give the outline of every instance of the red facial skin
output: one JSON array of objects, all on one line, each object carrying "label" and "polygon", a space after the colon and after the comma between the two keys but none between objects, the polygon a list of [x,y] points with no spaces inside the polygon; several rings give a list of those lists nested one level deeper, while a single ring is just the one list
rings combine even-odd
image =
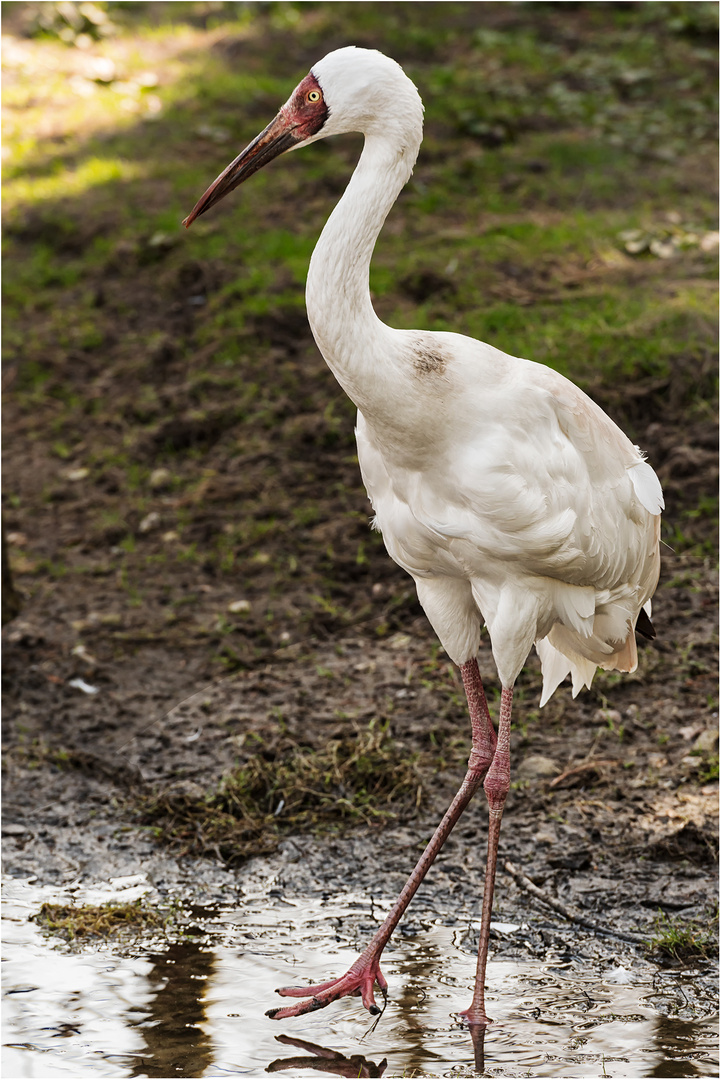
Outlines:
[{"label": "red facial skin", "polygon": [[[294,92],[288,104],[288,108],[298,137],[298,141],[304,140],[318,133],[327,119],[328,111],[320,86],[312,72],[303,79]],[[310,100],[308,96],[319,95],[318,100]]]},{"label": "red facial skin", "polygon": [[183,223],[187,228],[199,216],[222,199],[227,194],[270,161],[320,131],[328,115],[328,110],[320,87],[314,75],[310,72],[298,86],[287,104],[283,106],[276,117],[241,153],[216,179],[206,191]]}]

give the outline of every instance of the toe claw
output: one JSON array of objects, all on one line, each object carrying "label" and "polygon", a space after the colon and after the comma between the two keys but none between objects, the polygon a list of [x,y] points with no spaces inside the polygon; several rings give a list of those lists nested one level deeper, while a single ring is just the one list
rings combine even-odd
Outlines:
[{"label": "toe claw", "polygon": [[324,983],[305,986],[288,986],[279,988],[275,991],[283,997],[306,998],[294,1005],[269,1010],[266,1014],[269,1018],[278,1020],[298,1016],[321,1009],[344,996],[361,996],[364,1006],[372,1016],[378,1016],[383,1010],[376,1004],[373,991],[375,982],[379,986],[385,1001],[387,997],[387,983],[380,971],[377,959],[356,964],[344,975]]},{"label": "toe claw", "polygon": [[279,1007],[267,1011],[265,1015],[274,1020],[281,1020],[303,1015],[307,1013],[323,1007],[324,1003],[316,1001],[318,999],[312,999],[308,1001],[302,1001],[295,1005],[283,1007]]}]

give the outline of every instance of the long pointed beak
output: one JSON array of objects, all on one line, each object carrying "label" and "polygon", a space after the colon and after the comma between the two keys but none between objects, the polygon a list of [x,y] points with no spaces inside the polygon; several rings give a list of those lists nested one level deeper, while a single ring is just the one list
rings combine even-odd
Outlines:
[{"label": "long pointed beak", "polygon": [[295,125],[282,110],[275,118],[226,168],[209,187],[183,222],[186,228],[190,226],[194,220],[213,206],[239,185],[273,159],[290,149],[304,137],[295,134]]}]

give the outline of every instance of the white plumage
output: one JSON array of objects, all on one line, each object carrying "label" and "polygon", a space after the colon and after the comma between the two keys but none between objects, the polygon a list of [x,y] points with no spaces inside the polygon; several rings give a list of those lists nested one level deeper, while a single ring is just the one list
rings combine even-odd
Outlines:
[{"label": "white plumage", "polygon": [[[361,157],[345,192],[325,226],[310,263],[306,294],[308,316],[318,347],[341,386],[358,407],[356,436],[363,479],[390,556],[415,578],[419,599],[446,652],[462,670],[473,723],[473,750],[466,779],[455,801],[386,922],[349,974],[322,986],[281,991],[290,996],[313,994],[310,1002],[271,1013],[276,1016],[297,1015],[359,989],[368,1008],[373,1008],[373,980],[386,990],[378,963],[382,948],[448,832],[484,776],[490,809],[489,854],[476,991],[466,1021],[486,1025],[483,989],[498,830],[509,779],[508,751],[512,687],[534,643],[542,662],[542,706],[569,673],[574,694],[590,684],[597,667],[633,672],[637,663],[634,627],[642,607],[648,612],[659,573],[660,483],[641,453],[595,403],[557,372],[458,334],[391,329],[376,318],[367,279],[374,245],[387,214],[412,171],[421,142],[423,107],[416,89],[397,63],[377,52],[351,47],[334,51],[314,66],[272,123],[213,183],[187,220],[188,224],[275,155],[333,134],[360,131],[366,136]],[[476,665],[482,622],[487,628],[503,691],[497,748]]]},{"label": "white plumage", "polygon": [[309,320],[320,349],[339,382],[358,407],[357,441],[362,476],[389,554],[415,578],[423,607],[450,658],[460,665],[478,654],[480,620],[485,621],[502,684],[512,686],[535,641],[543,665],[543,704],[569,672],[575,693],[590,682],[597,665],[631,672],[636,666],[634,627],[640,608],[650,600],[659,575],[659,517],[663,502],[660,484],[641,454],[603,411],[569,381],[545,366],[509,356],[488,345],[456,334],[392,330],[375,317],[368,291],[368,266],[378,232],[414,165],[422,137],[422,104],[415,88],[397,64],[381,54],[351,47],[333,52],[312,68],[329,102],[330,118],[314,139],[342,131],[365,131],[365,146],[354,176],[327,224],[311,260],[306,293]]}]

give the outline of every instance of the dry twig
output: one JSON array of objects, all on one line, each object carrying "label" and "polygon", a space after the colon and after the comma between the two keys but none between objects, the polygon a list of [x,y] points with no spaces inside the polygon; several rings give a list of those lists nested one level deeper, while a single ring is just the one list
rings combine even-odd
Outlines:
[{"label": "dry twig", "polygon": [[589,771],[606,766],[615,766],[619,764],[618,760],[604,759],[602,760],[593,760],[584,762],[578,765],[565,770],[564,772],[557,776],[550,782],[549,787],[554,788],[570,777],[580,773]]},{"label": "dry twig", "polygon": [[558,900],[546,893],[537,886],[524,874],[510,862],[506,861],[503,866],[520,887],[567,919],[595,933],[616,938],[632,944],[646,944],[646,940],[639,935],[614,930],[603,926],[590,920],[571,910]]}]

